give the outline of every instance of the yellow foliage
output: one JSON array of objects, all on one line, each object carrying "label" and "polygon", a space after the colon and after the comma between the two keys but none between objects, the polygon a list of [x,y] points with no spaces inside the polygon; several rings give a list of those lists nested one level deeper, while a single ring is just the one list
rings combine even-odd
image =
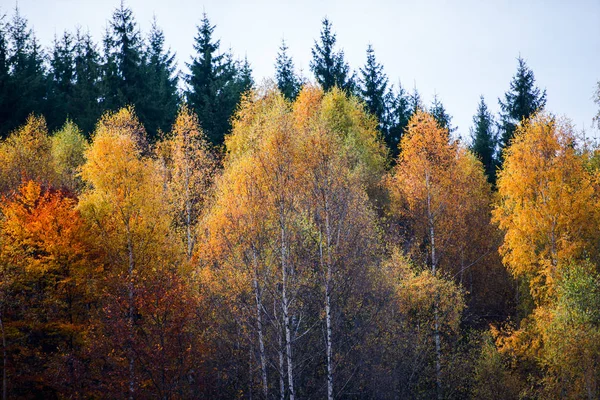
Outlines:
[{"label": "yellow foliage", "polygon": [[48,133],[45,119],[32,114],[28,118],[26,123],[11,134],[4,142],[0,143],[0,192],[5,194],[19,187],[22,181],[35,180],[48,187],[55,183],[56,177],[53,167],[51,149],[52,145]]}]

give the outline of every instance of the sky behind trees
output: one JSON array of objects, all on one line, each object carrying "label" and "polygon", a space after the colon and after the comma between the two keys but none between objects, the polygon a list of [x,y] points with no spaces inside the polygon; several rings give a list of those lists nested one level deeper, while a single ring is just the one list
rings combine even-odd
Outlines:
[{"label": "sky behind trees", "polygon": [[[255,1],[206,1],[186,0],[174,2],[151,0],[128,0],[125,5],[131,7],[143,33],[148,32],[153,15],[157,15],[158,23],[165,33],[167,43],[177,54],[178,68],[185,70],[193,52],[192,43],[204,10],[216,26],[215,38],[220,38],[222,51],[230,47],[236,57],[248,56],[256,82],[273,75],[275,58],[283,37],[286,41],[297,68],[302,69],[304,77],[313,78],[309,69],[310,51],[319,35],[322,17],[327,16],[331,21],[338,40],[352,69],[356,70],[365,64],[367,44],[372,44],[392,83],[396,86],[399,80],[409,91],[416,85],[428,105],[436,92],[453,118],[453,125],[458,127],[457,134],[467,138],[481,93],[494,113],[499,110],[497,98],[503,96],[517,67],[519,53],[534,72],[540,89],[546,88],[548,93],[547,110],[570,117],[580,130],[583,126],[591,133],[591,122],[596,110],[592,97],[600,72],[600,2],[591,0],[569,2],[553,1],[510,1],[494,3],[473,1],[449,2],[444,1],[400,2],[316,1],[291,2]],[[95,42],[99,43],[108,21],[120,1],[62,0],[19,0],[18,5],[44,47],[51,46],[54,34],[61,35],[65,29],[73,31],[77,25],[89,30]],[[3,13],[12,14],[15,3],[9,0],[1,0],[0,8]]]}]

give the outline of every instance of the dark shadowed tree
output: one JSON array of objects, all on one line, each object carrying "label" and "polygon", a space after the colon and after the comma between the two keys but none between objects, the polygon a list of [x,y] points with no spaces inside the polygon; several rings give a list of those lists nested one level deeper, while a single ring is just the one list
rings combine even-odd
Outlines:
[{"label": "dark shadowed tree", "polygon": [[336,86],[349,93],[352,93],[354,89],[354,75],[351,75],[350,68],[344,59],[344,51],[335,52],[336,36],[331,30],[332,25],[326,17],[322,22],[322,29],[320,35],[320,42],[315,41],[315,44],[312,50],[312,59],[310,62],[310,67],[317,81],[322,87],[325,92]]},{"label": "dark shadowed tree", "polygon": [[[191,72],[186,77],[187,89],[185,94],[189,104],[197,114],[202,128],[211,142],[217,145],[222,144],[226,133],[230,132],[231,126],[230,119],[239,101],[241,92],[240,88],[249,86],[245,84],[239,85],[237,66],[229,53],[219,54],[220,41],[212,39],[215,26],[211,24],[206,14],[204,14],[195,39],[194,48],[196,52],[188,66]],[[249,67],[246,74],[244,79],[248,82]]]},{"label": "dark shadowed tree", "polygon": [[176,70],[175,55],[169,49],[165,49],[165,40],[164,33],[157,24],[156,18],[154,18],[152,24],[149,35],[147,47],[144,54],[146,71],[145,72],[148,90],[146,96],[145,103],[147,104],[145,126],[148,132],[168,131],[174,122],[178,107],[179,101],[179,96],[177,87],[178,81],[178,77]]},{"label": "dark shadowed tree", "polygon": [[546,103],[546,90],[542,91],[535,85],[535,79],[533,71],[528,68],[524,59],[519,56],[517,60],[518,64],[517,71],[510,84],[510,90],[506,92],[504,102],[499,98],[499,103],[501,108],[500,123],[501,134],[500,147],[505,148],[513,137],[516,127],[523,119],[532,116],[535,112],[544,108]]},{"label": "dark shadowed tree", "polygon": [[288,47],[283,39],[277,55],[276,64],[276,72],[275,76],[278,87],[286,99],[293,101],[297,96],[300,90],[301,84],[300,78],[296,75],[292,58],[287,54]]},{"label": "dark shadowed tree", "polygon": [[388,106],[386,102],[388,79],[383,70],[383,66],[377,62],[372,44],[367,47],[367,58],[365,66],[360,69],[361,76],[359,82],[359,92],[362,98],[365,102],[370,113],[377,117],[379,127],[382,132],[387,128],[387,112]]},{"label": "dark shadowed tree", "polygon": [[481,96],[476,115],[473,118],[473,126],[470,131],[472,140],[471,150],[474,152],[484,165],[486,175],[490,183],[494,184],[496,177],[496,161],[495,156],[497,144],[497,140],[493,115],[489,111],[483,96]]}]

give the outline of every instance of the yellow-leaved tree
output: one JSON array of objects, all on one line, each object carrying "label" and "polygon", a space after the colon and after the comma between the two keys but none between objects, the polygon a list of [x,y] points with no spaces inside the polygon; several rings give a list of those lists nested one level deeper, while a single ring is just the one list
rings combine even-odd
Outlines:
[{"label": "yellow-leaved tree", "polygon": [[[504,169],[500,172],[498,182],[499,202],[494,211],[494,219],[505,233],[504,242],[500,249],[505,265],[530,293],[522,294],[522,303],[527,302],[524,317],[515,329],[498,333],[497,343],[502,354],[510,355],[519,361],[519,365],[540,365],[545,374],[535,377],[540,379],[543,396],[578,398],[596,398],[598,394],[597,348],[590,339],[598,336],[598,317],[586,312],[598,302],[598,255],[597,230],[598,224],[596,176],[593,169],[588,168],[587,152],[579,149],[573,129],[569,122],[547,114],[538,114],[518,127],[514,139],[505,152]],[[525,368],[519,368],[527,380],[529,371]]]},{"label": "yellow-leaved tree", "polygon": [[[490,213],[491,191],[480,162],[456,142],[451,141],[448,131],[440,127],[434,118],[426,112],[418,111],[411,119],[400,146],[401,150],[398,161],[388,182],[391,201],[390,207],[392,215],[399,219],[406,228],[407,247],[416,264],[428,266],[433,277],[440,275],[462,282],[465,271],[484,270],[492,260],[494,250],[493,233],[490,227]],[[439,314],[435,310],[434,315],[433,334],[435,339],[437,396],[442,398],[442,362]]]},{"label": "yellow-leaved tree", "polygon": [[0,192],[5,194],[16,190],[20,187],[20,183],[29,180],[34,180],[47,187],[55,184],[56,178],[52,160],[52,144],[49,136],[45,118],[31,114],[24,125],[16,130],[4,141],[0,145]]}]

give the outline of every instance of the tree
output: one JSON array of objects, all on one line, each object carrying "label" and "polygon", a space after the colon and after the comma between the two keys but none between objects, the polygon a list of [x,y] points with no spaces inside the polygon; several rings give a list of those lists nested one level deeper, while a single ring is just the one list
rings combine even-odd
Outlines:
[{"label": "tree", "polygon": [[79,208],[86,219],[91,222],[92,228],[109,257],[111,278],[118,280],[119,295],[125,296],[126,310],[127,337],[121,356],[127,360],[127,366],[120,370],[122,380],[116,381],[115,388],[133,397],[139,389],[137,384],[139,370],[136,366],[136,297],[138,285],[152,269],[162,267],[161,261],[168,260],[165,243],[169,238],[169,220],[162,210],[166,203],[160,175],[154,161],[144,156],[145,131],[131,109],[123,109],[113,114],[107,113],[98,123],[93,142],[86,152],[86,162],[81,169],[81,176],[88,185],[88,189],[80,197]]},{"label": "tree", "polygon": [[395,94],[391,90],[388,95],[390,98],[389,103],[391,108],[389,126],[387,132],[384,132],[384,138],[390,150],[392,160],[395,161],[400,151],[399,145],[407,127],[412,114],[412,109],[410,103],[410,96],[399,82],[397,94]]},{"label": "tree", "polygon": [[283,39],[278,54],[277,53],[275,78],[279,89],[281,91],[285,98],[291,101],[295,100],[300,90],[302,82],[300,78],[296,75],[292,58],[287,54],[288,47]]},{"label": "tree", "polygon": [[431,105],[430,110],[431,114],[440,126],[444,129],[448,130],[449,133],[451,133],[457,128],[451,127],[451,121],[452,117],[446,112],[445,108],[442,103],[438,98],[437,94],[434,94],[434,98]]},{"label": "tree", "polygon": [[[17,397],[28,396],[53,397],[60,393],[72,396],[83,395],[78,382],[80,377],[78,360],[82,359],[95,303],[96,273],[101,264],[94,262],[95,258],[90,250],[88,233],[80,214],[75,208],[76,202],[69,194],[49,188],[44,188],[34,181],[25,181],[11,199],[5,197],[0,210],[2,217],[0,228],[0,273],[2,277],[2,297],[0,307],[4,353],[4,373],[11,381],[9,394]],[[5,391],[7,380],[2,384]]]},{"label": "tree", "polygon": [[14,132],[4,141],[0,143],[0,193],[8,194],[17,189],[23,181],[34,180],[47,187],[52,185],[56,182],[56,178],[52,160],[51,147],[51,141],[48,134],[45,118],[30,115],[25,124]]},{"label": "tree", "polygon": [[410,113],[411,117],[412,116],[420,110],[423,111],[424,107],[420,94],[417,89],[415,85],[411,94],[408,95],[408,101]]},{"label": "tree", "polygon": [[365,66],[360,69],[362,76],[360,80],[360,94],[366,104],[368,109],[378,120],[380,131],[385,132],[387,125],[387,118],[388,106],[386,102],[387,98],[387,89],[388,79],[383,70],[383,66],[376,61],[375,54],[373,47],[370,44],[367,49],[367,60]]},{"label": "tree", "polygon": [[62,128],[51,137],[52,144],[51,149],[53,165],[57,176],[58,185],[74,193],[78,191],[81,187],[81,180],[78,175],[78,169],[85,162],[84,154],[88,144],[79,129],[72,121],[67,120]]},{"label": "tree", "polygon": [[489,112],[483,96],[481,96],[476,115],[473,118],[473,126],[470,131],[472,140],[471,149],[480,159],[484,166],[487,178],[491,184],[495,184],[496,178],[496,158],[497,138],[494,129],[494,120],[493,115]]},{"label": "tree", "polygon": [[100,63],[100,57],[96,45],[93,41],[89,32],[83,33],[78,29],[75,36],[74,56],[75,82],[73,88],[73,99],[78,99],[72,103],[70,108],[72,113],[70,117],[82,130],[85,136],[89,138],[94,128],[96,122],[101,114],[99,99],[101,94],[100,89],[100,82],[102,75],[102,69]]},{"label": "tree", "polygon": [[71,113],[71,104],[74,102],[73,93],[75,78],[74,51],[73,36],[65,31],[60,40],[55,35],[54,42],[54,46],[52,51],[50,60],[51,72],[49,78],[48,103],[46,109],[46,114],[50,120],[49,123],[50,129],[53,130],[62,124]]},{"label": "tree", "polygon": [[[432,116],[419,110],[412,118],[406,133],[402,140],[400,156],[389,183],[392,213],[400,217],[409,230],[410,240],[407,244],[411,250],[413,258],[426,264],[434,277],[442,273],[462,282],[464,272],[485,265],[482,261],[494,250],[493,242],[478,243],[474,247],[472,242],[473,232],[480,231],[482,237],[490,239],[489,220],[490,189],[485,180],[481,164],[463,148],[449,141],[448,131],[440,127]],[[435,371],[436,390],[438,398],[442,396],[442,337],[440,333],[439,316],[434,305]]]},{"label": "tree", "polygon": [[310,62],[310,67],[313,72],[318,83],[320,84],[324,91],[328,91],[336,86],[351,94],[354,90],[354,75],[350,75],[350,70],[349,65],[345,62],[343,51],[335,52],[336,36],[331,30],[331,22],[325,17],[322,22],[322,29],[320,35],[320,44],[316,40],[312,51],[312,59]]},{"label": "tree", "polygon": [[238,73],[236,66],[229,54],[219,54],[219,41],[213,41],[212,37],[215,27],[210,22],[205,12],[193,44],[196,54],[188,65],[190,72],[186,78],[187,87],[186,96],[188,103],[197,114],[202,128],[211,142],[216,145],[222,145],[225,136],[231,129],[230,119],[239,101],[242,91],[247,89],[248,84],[247,79],[244,85],[236,85],[236,77]]},{"label": "tree", "polygon": [[553,287],[559,276],[561,264],[571,259],[578,259],[594,253],[594,228],[590,221],[596,221],[593,178],[585,167],[584,161],[575,148],[575,136],[569,123],[548,115],[542,114],[527,121],[516,130],[514,144],[506,152],[504,167],[498,178],[498,191],[501,199],[494,212],[494,217],[505,234],[504,242],[501,248],[504,263],[516,277],[523,277],[528,281],[532,295],[537,304],[542,304],[554,291]]},{"label": "tree", "polygon": [[12,20],[8,26],[10,49],[8,61],[10,66],[10,96],[6,103],[11,111],[8,117],[8,121],[3,125],[4,135],[24,122],[30,113],[42,113],[44,106],[44,99],[46,92],[46,80],[43,53],[32,30],[28,26],[27,20],[21,15],[17,6]]},{"label": "tree", "polygon": [[167,163],[167,167],[170,171],[168,182],[170,202],[172,203],[173,218],[177,227],[182,230],[185,244],[187,258],[191,259],[197,239],[198,229],[197,225],[201,217],[204,207],[208,200],[211,186],[216,170],[216,161],[208,145],[206,137],[200,128],[197,116],[191,111],[187,105],[182,105],[172,130],[171,137],[164,145],[169,146],[170,158]]},{"label": "tree", "polygon": [[[497,344],[501,354],[510,355],[520,361],[514,369],[526,380],[537,382],[541,397],[554,397],[568,393],[579,393],[571,396],[595,397],[598,380],[593,353],[597,351],[588,340],[597,336],[593,314],[582,312],[579,304],[583,301],[587,310],[593,309],[597,295],[593,283],[597,276],[597,191],[595,170],[587,165],[589,155],[577,148],[575,135],[569,122],[541,113],[517,126],[511,146],[505,150],[504,168],[500,171],[497,182],[500,199],[494,211],[494,218],[504,232],[504,242],[500,248],[504,264],[521,284],[519,294],[521,313],[517,326],[498,333]],[[570,355],[576,355],[578,361],[573,362]]]},{"label": "tree", "polygon": [[539,88],[535,86],[535,78],[532,70],[528,68],[524,59],[519,56],[517,60],[518,64],[517,71],[510,84],[510,90],[505,93],[505,101],[499,99],[499,103],[501,108],[500,127],[502,133],[500,143],[501,148],[507,147],[512,139],[517,125],[524,119],[528,119],[535,113],[543,109],[546,103],[546,91],[541,92]]},{"label": "tree", "polygon": [[170,49],[165,49],[165,40],[163,31],[158,27],[156,19],[154,17],[148,38],[148,42],[147,46],[144,50],[143,56],[146,70],[144,73],[148,90],[145,96],[146,110],[145,108],[146,116],[144,125],[150,134],[156,136],[159,131],[167,132],[172,125],[175,119],[179,102],[178,83],[178,76],[176,72],[175,54],[171,53]]}]

